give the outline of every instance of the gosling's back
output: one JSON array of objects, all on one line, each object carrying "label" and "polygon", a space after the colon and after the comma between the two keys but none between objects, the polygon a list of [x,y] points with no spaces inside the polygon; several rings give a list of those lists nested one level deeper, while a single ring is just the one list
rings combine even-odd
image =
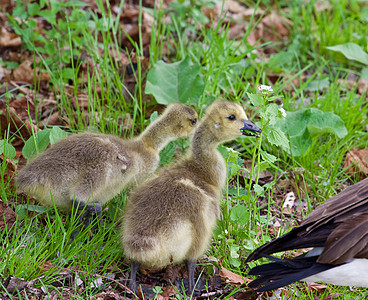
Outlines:
[{"label": "gosling's back", "polygon": [[[88,202],[92,194],[93,201],[103,204],[121,191],[120,187],[131,181],[133,176],[153,172],[156,168],[156,164],[152,164],[151,161],[158,161],[157,152],[144,148],[142,141],[128,142],[112,135],[89,133],[81,133],[61,140],[32,161],[19,173],[17,180],[19,187],[35,196],[41,202],[50,206],[54,200],[58,207],[64,210],[71,210],[72,200],[75,196],[80,201]],[[133,168],[136,172],[126,172]],[[49,197],[51,191],[53,200]]]}]

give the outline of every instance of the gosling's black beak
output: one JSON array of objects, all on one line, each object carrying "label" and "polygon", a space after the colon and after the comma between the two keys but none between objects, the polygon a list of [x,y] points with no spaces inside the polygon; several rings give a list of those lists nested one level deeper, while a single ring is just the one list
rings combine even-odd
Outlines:
[{"label": "gosling's black beak", "polygon": [[[259,135],[255,132],[261,132],[261,129],[259,128],[251,122],[247,120],[243,120],[244,125],[245,126],[241,128],[242,134],[248,136],[254,136],[259,137]],[[247,132],[248,131],[250,132]]]}]

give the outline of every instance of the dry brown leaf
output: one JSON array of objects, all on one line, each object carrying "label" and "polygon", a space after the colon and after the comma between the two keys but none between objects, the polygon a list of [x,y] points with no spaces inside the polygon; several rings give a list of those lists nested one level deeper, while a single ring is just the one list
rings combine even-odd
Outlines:
[{"label": "dry brown leaf", "polygon": [[290,186],[290,181],[286,179],[280,179],[277,183],[277,187],[280,189],[288,189]]},{"label": "dry brown leaf", "polygon": [[234,285],[242,285],[242,284],[251,282],[252,280],[237,274],[233,273],[233,272],[228,270],[222,266],[222,259],[220,259],[219,262],[221,268],[219,273],[218,275],[223,278],[225,279],[226,283]]},{"label": "dry brown leaf", "polygon": [[224,9],[227,10],[228,10],[233,13],[242,13],[246,8],[237,1],[233,0],[225,0],[224,3]]},{"label": "dry brown leaf", "polygon": [[89,105],[89,98],[87,94],[83,93],[78,93],[77,96],[77,102],[75,98],[73,98],[72,103],[73,107],[76,109],[78,107],[82,109],[87,109]]},{"label": "dry brown leaf", "polygon": [[9,106],[13,108],[16,112],[18,117],[22,120],[28,120],[29,118],[29,114],[34,117],[35,110],[35,106],[33,100],[31,96],[27,97],[23,97],[16,99],[9,104]]},{"label": "dry brown leaf", "polygon": [[57,111],[47,116],[43,119],[42,119],[41,123],[46,125],[49,126],[55,126],[55,125],[59,126],[63,125],[63,121],[62,123],[60,116],[59,118],[59,112]]},{"label": "dry brown leaf", "polygon": [[303,197],[309,193],[311,189],[311,187],[303,178],[302,174],[303,174],[305,170],[302,168],[294,168],[291,172],[292,179],[291,177],[290,181],[292,188],[292,189],[295,195],[300,195]]},{"label": "dry brown leaf", "polygon": [[259,293],[249,288],[250,289],[245,290],[241,290],[241,291],[234,294],[230,299],[237,300],[261,300],[263,299],[262,294],[264,293]]},{"label": "dry brown leaf", "polygon": [[0,47],[17,47],[21,45],[22,43],[20,36],[15,33],[9,32],[7,31],[5,27],[2,27],[0,31]]},{"label": "dry brown leaf", "polygon": [[[250,176],[249,173],[251,170],[252,164],[252,160],[245,160],[243,163],[243,168],[239,171],[239,175],[241,175],[239,179],[241,184],[245,185],[244,178],[248,180]],[[261,185],[271,182],[274,178],[273,174],[268,171],[269,170],[265,170],[259,173],[258,182]],[[255,182],[256,174],[257,173],[253,172],[252,177],[252,181]]]},{"label": "dry brown leaf", "polygon": [[350,176],[355,177],[361,178],[362,177],[366,177],[367,174],[368,176],[368,149],[362,149],[358,150],[352,150],[347,153],[346,158],[344,164],[344,169],[348,169],[346,171]]},{"label": "dry brown leaf", "polygon": [[30,84],[34,84],[35,78],[35,73],[36,75],[36,80],[39,81],[48,81],[50,80],[50,76],[47,72],[43,72],[39,73],[39,67],[37,67],[35,71],[32,67],[33,63],[34,63],[33,58],[29,58],[25,60],[24,60],[17,68],[13,70],[12,77],[14,81],[21,82],[26,82]]},{"label": "dry brown leaf", "polygon": [[0,6],[3,10],[4,8],[4,11],[8,11],[8,13],[10,8],[13,8],[14,5],[12,0],[0,0]]},{"label": "dry brown leaf", "polygon": [[255,12],[254,8],[248,8],[244,5],[242,5],[239,1],[229,0],[225,0],[223,4],[221,2],[216,4],[215,7],[218,13],[217,12],[218,16],[221,12],[226,11],[227,13],[226,17],[229,19],[238,20],[247,20],[253,15],[258,16],[264,13],[264,11],[260,8],[258,8]]},{"label": "dry brown leaf", "polygon": [[34,286],[38,281],[39,283],[39,278],[34,279],[30,281],[25,281],[24,279],[17,277],[13,276],[9,276],[5,281],[5,283],[4,285],[9,293],[13,293],[17,290],[19,291],[25,288],[29,289],[30,288]]},{"label": "dry brown leaf", "polygon": [[122,300],[127,298],[123,295],[120,295],[119,292],[102,292],[93,296],[91,296],[91,300]]},{"label": "dry brown leaf", "polygon": [[367,92],[368,86],[368,81],[366,80],[361,79],[360,81],[359,79],[358,86],[358,90],[359,94],[362,94]]},{"label": "dry brown leaf", "polygon": [[6,227],[8,231],[9,230],[16,220],[17,216],[13,210],[0,199],[0,231],[3,231],[5,228]]},{"label": "dry brown leaf", "polygon": [[326,10],[330,11],[332,7],[332,5],[330,1],[326,0],[320,0],[315,2],[315,6],[316,12],[321,13],[321,12]]},{"label": "dry brown leaf", "polygon": [[26,82],[32,84],[34,83],[34,72],[32,68],[33,61],[29,60],[25,60],[15,69],[13,71],[13,78],[15,81],[22,82]]},{"label": "dry brown leaf", "polygon": [[235,25],[230,27],[228,33],[227,37],[232,40],[238,38],[240,39],[241,38],[244,36],[244,32],[246,31],[246,25],[244,24],[235,24]]},{"label": "dry brown leaf", "polygon": [[[38,131],[37,126],[29,122],[27,111],[27,106],[16,108],[12,107],[12,102],[8,105],[4,102],[0,102],[0,122],[1,134],[3,135],[5,130],[9,128],[10,131],[19,135],[25,140],[26,140],[32,135],[32,131],[31,127],[33,127],[33,131]],[[34,107],[30,101],[29,103],[29,107],[31,114],[32,119],[33,117]],[[16,102],[14,105],[17,106],[19,103]],[[18,100],[22,102],[22,99]]]},{"label": "dry brown leaf", "polygon": [[172,299],[172,296],[177,294],[177,290],[172,286],[171,285],[163,288],[163,292],[158,295],[157,299],[166,300]]},{"label": "dry brown leaf", "polygon": [[[11,74],[11,70],[8,69],[3,67],[0,64],[0,82],[4,80],[3,79],[7,77]],[[4,92],[0,92],[0,94],[3,94],[6,90]]]},{"label": "dry brown leaf", "polygon": [[[292,22],[281,15],[273,11],[269,15],[262,19],[262,24],[267,27],[273,30],[273,32],[278,34],[280,36],[287,36],[289,35],[289,31],[285,24],[291,25],[290,26],[294,24]],[[273,37],[274,41],[275,37]]]},{"label": "dry brown leaf", "polygon": [[328,285],[327,287],[326,285],[312,282],[306,282],[307,288],[307,289],[311,291],[322,292],[326,289],[328,289]]},{"label": "dry brown leaf", "polygon": [[[251,45],[255,45],[258,40],[260,42],[265,41],[279,42],[285,37],[289,36],[289,31],[286,25],[292,26],[293,24],[292,22],[281,15],[276,13],[277,12],[272,11],[269,15],[265,16],[259,23],[257,26],[250,34],[247,38],[248,43]],[[266,53],[277,53],[273,48],[269,48]]]},{"label": "dry brown leaf", "polygon": [[338,82],[344,89],[350,90],[355,88],[356,86],[359,94],[363,94],[367,92],[368,86],[368,81],[366,80],[360,79],[357,83],[357,80],[351,79],[339,79]]},{"label": "dry brown leaf", "polygon": [[49,271],[52,267],[53,266],[49,261],[48,263],[47,261],[42,264],[43,265],[38,266],[38,271],[41,273],[45,273]]},{"label": "dry brown leaf", "polygon": [[[11,158],[5,157],[6,161],[4,173],[4,179],[3,177],[4,183],[6,182],[8,186],[7,187],[8,190],[11,191],[15,189],[15,174],[14,174],[17,167],[17,165],[14,161],[14,159],[9,159]],[[2,164],[4,160],[4,156],[2,153],[0,156],[0,163]],[[19,155],[17,157],[17,150],[15,158],[18,159]],[[12,144],[14,147],[13,143]]]}]

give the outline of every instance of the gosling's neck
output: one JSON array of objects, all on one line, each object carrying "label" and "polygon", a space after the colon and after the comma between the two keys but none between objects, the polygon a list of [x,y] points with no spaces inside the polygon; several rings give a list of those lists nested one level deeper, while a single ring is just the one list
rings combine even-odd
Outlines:
[{"label": "gosling's neck", "polygon": [[157,119],[146,128],[138,138],[140,140],[144,143],[146,147],[152,148],[160,152],[168,143],[176,138],[170,129],[170,125],[166,124],[165,120]]},{"label": "gosling's neck", "polygon": [[220,143],[217,138],[215,134],[212,133],[206,125],[202,123],[203,124],[199,124],[197,130],[196,130],[191,142],[191,153],[194,159],[201,161],[211,160],[217,158],[213,155],[218,152],[217,148]]},{"label": "gosling's neck", "polygon": [[213,133],[202,123],[197,129],[192,139],[191,144],[191,150],[189,158],[190,160],[199,166],[200,174],[197,174],[197,176],[201,176],[204,180],[213,185],[217,188],[221,190],[225,184],[226,178],[226,164],[223,158],[220,153],[217,149],[218,145],[221,143]]}]

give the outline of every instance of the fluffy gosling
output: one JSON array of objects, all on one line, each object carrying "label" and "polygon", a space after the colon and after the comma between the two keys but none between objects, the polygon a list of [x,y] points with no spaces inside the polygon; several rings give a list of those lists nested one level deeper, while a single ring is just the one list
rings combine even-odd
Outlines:
[{"label": "fluffy gosling", "polygon": [[[42,204],[52,207],[54,203],[57,208],[69,213],[73,207],[77,210],[85,209],[85,227],[96,213],[99,221],[101,214],[101,206],[109,201],[128,185],[135,184],[156,170],[160,160],[159,153],[170,141],[180,138],[189,136],[196,124],[198,115],[193,109],[183,104],[176,103],[169,105],[161,116],[147,127],[141,135],[130,140],[124,140],[112,135],[92,133],[83,133],[72,135],[58,142],[32,160],[29,164],[18,173],[17,182],[19,188],[35,197]],[[74,232],[73,238],[78,233]]]},{"label": "fluffy gosling", "polygon": [[129,286],[133,291],[137,292],[136,274],[140,264],[149,267],[162,268],[168,265],[186,261],[189,275],[189,289],[192,293],[194,286],[194,273],[197,259],[206,251],[212,235],[212,231],[220,214],[220,201],[226,178],[226,163],[216,147],[221,143],[245,135],[250,135],[261,130],[247,119],[245,112],[240,105],[232,102],[222,102],[218,101],[209,106],[203,118],[198,125],[191,140],[191,148],[188,156],[179,162],[161,171],[158,175],[136,187],[130,194],[122,224],[122,244],[125,254],[131,261],[131,280]]}]

